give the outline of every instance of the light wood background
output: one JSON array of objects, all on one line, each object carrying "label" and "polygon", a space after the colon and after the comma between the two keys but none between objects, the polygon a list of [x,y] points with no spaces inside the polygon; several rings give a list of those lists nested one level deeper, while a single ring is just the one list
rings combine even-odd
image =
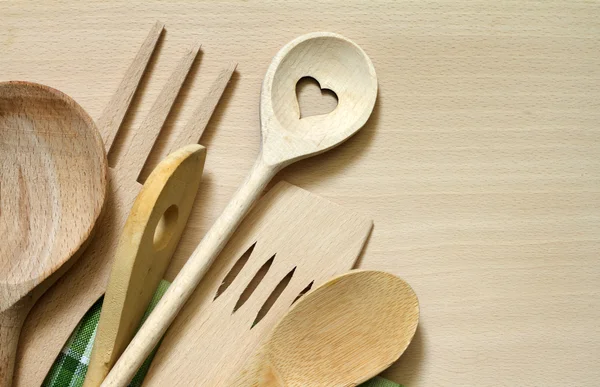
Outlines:
[{"label": "light wood background", "polygon": [[[410,386],[459,385],[596,386],[600,384],[600,118],[600,2],[590,1],[353,1],[323,2],[185,1],[136,1],[87,3],[75,1],[0,1],[0,80],[28,80],[44,83],[69,94],[97,119],[156,18],[166,22],[167,30],[124,129],[137,127],[183,52],[197,41],[203,44],[201,57],[165,129],[168,134],[181,128],[216,74],[231,60],[240,63],[234,79],[200,143],[208,147],[205,175],[195,210],[169,273],[171,279],[250,169],[259,145],[258,103],[261,79],[273,55],[283,44],[303,33],[321,30],[336,31],[356,41],[370,56],[378,73],[380,93],[373,117],[360,133],[337,149],[284,170],[276,180],[284,179],[374,219],[375,228],[359,265],[364,268],[388,270],[406,279],[418,294],[423,316],[417,335],[404,357],[386,372],[387,377]],[[150,167],[161,157],[159,146]]]}]

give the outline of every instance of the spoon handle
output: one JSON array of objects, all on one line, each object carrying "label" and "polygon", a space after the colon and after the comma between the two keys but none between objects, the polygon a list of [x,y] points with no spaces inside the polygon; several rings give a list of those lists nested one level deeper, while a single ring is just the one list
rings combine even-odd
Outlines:
[{"label": "spoon handle", "polygon": [[252,205],[260,195],[268,183],[277,172],[279,167],[266,164],[260,155],[248,176],[217,220],[206,234],[179,273],[153,312],[142,326],[107,376],[101,386],[106,387],[112,386],[119,387],[127,385],[143,362],[158,342],[225,245]]},{"label": "spoon handle", "polygon": [[33,304],[30,300],[30,297],[27,296],[14,305],[0,313],[0,386],[6,387],[10,387],[12,383],[13,373],[20,332],[25,319]]}]

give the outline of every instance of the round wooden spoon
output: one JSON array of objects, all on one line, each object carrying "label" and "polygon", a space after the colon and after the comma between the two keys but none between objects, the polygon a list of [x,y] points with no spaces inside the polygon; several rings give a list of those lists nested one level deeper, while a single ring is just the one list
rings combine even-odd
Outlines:
[{"label": "round wooden spoon", "polygon": [[397,360],[409,345],[417,328],[419,317],[419,307],[417,298],[411,287],[404,281],[388,273],[375,271],[353,271],[333,279],[308,293],[295,304],[275,327],[269,338],[247,363],[231,385],[249,387],[355,386],[377,375]]},{"label": "round wooden spoon", "polygon": [[[146,357],[155,346],[219,253],[267,184],[279,170],[298,160],[327,151],[350,137],[364,125],[373,110],[377,94],[377,80],[374,68],[369,58],[359,46],[342,36],[331,33],[312,33],[300,37],[287,44],[277,53],[267,71],[262,87],[260,103],[260,112],[262,135],[262,145],[260,153],[248,177],[200,243],[160,302],[141,328],[105,380],[102,386],[121,386],[127,384]],[[299,106],[296,96],[296,85],[303,77],[311,77],[318,81],[321,87],[332,90],[338,96],[338,105],[331,113],[301,118]]]},{"label": "round wooden spoon", "polygon": [[46,289],[66,270],[69,259],[83,250],[102,208],[107,189],[107,162],[102,140],[92,119],[76,102],[66,95],[52,88],[28,82],[0,82],[0,234],[2,238],[0,245],[0,385],[7,386],[11,384],[14,361],[21,326],[31,307]]}]

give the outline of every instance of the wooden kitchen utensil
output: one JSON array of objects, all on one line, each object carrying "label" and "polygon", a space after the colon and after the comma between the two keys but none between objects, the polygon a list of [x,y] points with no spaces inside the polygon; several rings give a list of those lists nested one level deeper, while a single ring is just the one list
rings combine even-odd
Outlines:
[{"label": "wooden kitchen utensil", "polygon": [[102,209],[107,190],[107,162],[101,137],[92,119],[74,100],[59,91],[42,85],[25,82],[0,82],[0,234],[2,238],[0,249],[0,384],[7,387],[11,384],[17,346],[22,324],[33,304],[66,269],[86,246]]},{"label": "wooden kitchen utensil", "polygon": [[365,243],[372,226],[371,221],[309,192],[285,182],[280,182],[260,200],[245,219],[164,337],[144,382],[144,386],[222,386],[254,352],[299,295],[331,278],[352,268]]},{"label": "wooden kitchen utensil", "polygon": [[[372,112],[377,97],[377,81],[375,71],[370,60],[361,48],[351,41],[339,35],[330,33],[312,33],[300,37],[287,44],[278,52],[267,71],[262,87],[260,110],[262,133],[262,147],[256,162],[247,178],[223,212],[210,229],[179,273],[171,286],[123,354],[105,381],[105,385],[120,386],[126,384],[133,376],[135,371],[158,342],[243,218],[266,185],[279,170],[298,160],[327,151],[347,139],[362,127]],[[296,94],[296,84],[304,77],[314,77],[323,88],[327,88],[335,92],[338,98],[338,105],[331,113],[300,118],[300,112]]]},{"label": "wooden kitchen utensil", "polygon": [[201,179],[206,153],[205,148],[199,145],[191,144],[171,154],[156,167],[148,178],[135,201],[124,227],[114,260],[107,289],[104,297],[103,304],[84,384],[84,387],[99,386],[110,369],[132,338],[155,291],[165,272],[187,222]]},{"label": "wooden kitchen utensil", "polygon": [[[109,192],[104,215],[98,225],[98,231],[90,246],[71,269],[68,275],[59,280],[33,307],[23,326],[14,377],[14,385],[20,387],[40,386],[64,344],[85,313],[104,294],[108,281],[112,261],[129,211],[142,186],[137,179],[157,137],[198,50],[194,47],[186,53],[165,85],[146,119],[133,135],[126,138],[115,166],[109,168]],[[146,66],[163,29],[163,23],[156,23],[145,40],[114,95],[98,121],[100,132],[104,139],[107,152],[109,152]],[[198,141],[236,66],[230,65],[221,71],[197,109],[175,139],[170,149],[174,150]]]},{"label": "wooden kitchen utensil", "polygon": [[294,305],[276,326],[269,338],[246,364],[232,383],[220,384],[243,387],[298,387],[355,386],[377,375],[397,360],[409,345],[417,328],[419,317],[419,307],[417,298],[411,287],[401,279],[389,273],[374,271],[354,271],[330,280],[307,294]]}]

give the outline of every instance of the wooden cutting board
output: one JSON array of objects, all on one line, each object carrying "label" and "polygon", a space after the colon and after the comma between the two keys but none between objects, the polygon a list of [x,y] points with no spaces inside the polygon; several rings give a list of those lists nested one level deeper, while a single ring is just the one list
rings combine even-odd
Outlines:
[{"label": "wooden cutting board", "polygon": [[372,221],[286,182],[280,182],[264,196],[245,219],[167,332],[145,380],[145,386],[189,386],[193,385],[222,386],[253,352],[297,298],[312,287],[352,268],[364,245],[372,227]]}]

